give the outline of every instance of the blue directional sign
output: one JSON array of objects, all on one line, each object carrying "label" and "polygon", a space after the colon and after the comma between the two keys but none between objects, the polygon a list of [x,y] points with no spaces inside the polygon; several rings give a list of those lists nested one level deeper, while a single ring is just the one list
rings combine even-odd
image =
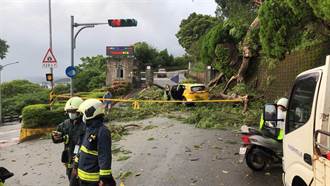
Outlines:
[{"label": "blue directional sign", "polygon": [[76,76],[77,72],[75,67],[74,66],[70,66],[66,68],[65,72],[68,77],[72,78]]}]

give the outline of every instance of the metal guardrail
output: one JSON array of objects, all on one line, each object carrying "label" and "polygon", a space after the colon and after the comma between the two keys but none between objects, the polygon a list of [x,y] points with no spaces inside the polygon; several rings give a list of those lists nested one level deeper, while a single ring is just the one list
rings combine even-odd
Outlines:
[{"label": "metal guardrail", "polygon": [[21,119],[19,115],[7,115],[2,117],[2,121],[3,123],[16,121],[20,121]]}]

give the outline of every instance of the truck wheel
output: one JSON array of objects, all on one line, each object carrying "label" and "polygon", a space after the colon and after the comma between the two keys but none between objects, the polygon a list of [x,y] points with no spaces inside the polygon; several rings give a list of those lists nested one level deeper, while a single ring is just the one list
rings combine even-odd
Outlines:
[{"label": "truck wheel", "polygon": [[293,186],[306,186],[308,185],[304,182],[305,181],[301,179],[301,178],[296,176],[293,180],[292,185]]},{"label": "truck wheel", "polygon": [[256,148],[253,148],[249,150],[246,155],[246,162],[249,168],[253,170],[254,171],[262,171],[266,167],[267,161],[263,155],[262,154],[260,149]]}]

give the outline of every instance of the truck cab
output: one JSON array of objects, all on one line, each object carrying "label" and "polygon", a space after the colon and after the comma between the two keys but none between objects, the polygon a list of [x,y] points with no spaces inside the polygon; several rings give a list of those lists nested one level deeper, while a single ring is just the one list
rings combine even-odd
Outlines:
[{"label": "truck cab", "polygon": [[325,65],[317,68],[306,71],[298,75],[295,81],[290,95],[285,126],[285,134],[283,140],[283,181],[285,186],[302,186],[306,185],[321,186],[330,185],[330,123],[329,119],[330,107],[330,56],[327,56]]}]

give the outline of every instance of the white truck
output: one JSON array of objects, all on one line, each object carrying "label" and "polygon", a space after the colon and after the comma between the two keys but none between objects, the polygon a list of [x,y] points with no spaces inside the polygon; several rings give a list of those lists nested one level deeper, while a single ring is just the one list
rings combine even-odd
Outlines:
[{"label": "white truck", "polygon": [[[285,133],[283,141],[283,182],[285,186],[303,186],[307,185],[316,186],[330,186],[330,121],[329,117],[330,111],[330,56],[326,56],[326,65],[306,71],[298,75],[294,83],[289,100],[285,128]],[[276,105],[265,105],[267,106],[272,106],[276,107]]]}]

